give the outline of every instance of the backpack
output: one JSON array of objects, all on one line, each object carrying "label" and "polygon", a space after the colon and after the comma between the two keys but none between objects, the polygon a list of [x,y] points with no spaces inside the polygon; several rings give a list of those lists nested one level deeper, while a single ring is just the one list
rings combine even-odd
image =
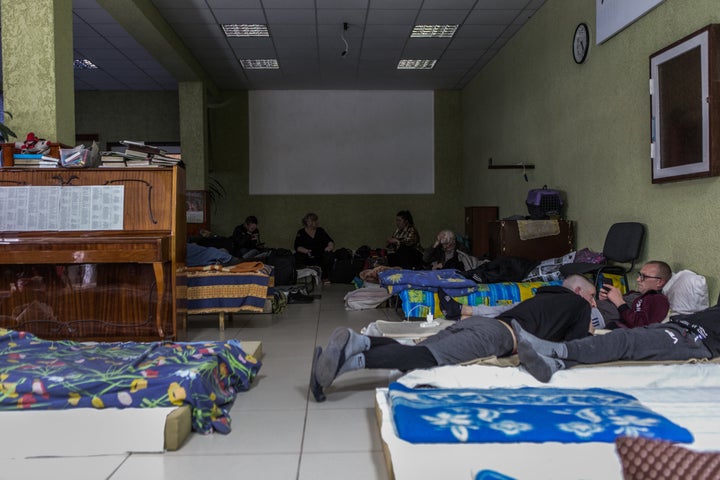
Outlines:
[{"label": "backpack", "polygon": [[270,253],[263,259],[263,263],[273,266],[274,282],[275,286],[294,285],[297,283],[297,272],[295,262],[295,258],[292,252],[286,249],[277,248],[270,251]]}]

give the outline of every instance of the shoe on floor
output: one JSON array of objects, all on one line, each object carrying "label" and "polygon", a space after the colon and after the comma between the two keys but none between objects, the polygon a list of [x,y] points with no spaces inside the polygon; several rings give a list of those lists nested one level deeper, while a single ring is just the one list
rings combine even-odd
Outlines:
[{"label": "shoe on floor", "polygon": [[322,353],[322,347],[319,346],[314,348],[310,380],[310,390],[316,402],[320,403],[325,401],[326,397],[324,393],[323,388],[318,382],[316,376],[316,368],[317,362]]}]

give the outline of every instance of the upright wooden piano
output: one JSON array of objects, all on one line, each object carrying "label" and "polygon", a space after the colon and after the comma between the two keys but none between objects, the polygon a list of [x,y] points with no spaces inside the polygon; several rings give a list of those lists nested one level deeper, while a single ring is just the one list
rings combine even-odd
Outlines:
[{"label": "upright wooden piano", "polygon": [[[67,230],[62,224],[57,230],[35,231],[0,231],[0,327],[31,332],[43,338],[106,341],[144,341],[176,339],[179,311],[177,290],[181,288],[176,273],[184,267],[186,246],[185,223],[185,172],[182,166],[149,168],[101,168],[75,169],[53,168],[0,168],[0,187],[39,187],[48,186],[66,188],[102,185],[121,185],[122,227],[109,230]],[[14,208],[6,195],[0,209]],[[59,208],[77,208],[70,203]],[[37,213],[29,209],[28,216]]]}]

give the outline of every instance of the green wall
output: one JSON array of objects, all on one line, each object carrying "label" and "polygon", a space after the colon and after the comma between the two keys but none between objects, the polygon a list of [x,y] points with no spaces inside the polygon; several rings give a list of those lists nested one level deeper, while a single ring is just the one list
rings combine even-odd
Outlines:
[{"label": "green wall", "polygon": [[[710,23],[720,23],[720,4],[715,0],[668,0],[601,45],[595,45],[595,0],[548,0],[540,10],[482,71],[462,93],[463,129],[463,204],[499,205],[501,217],[527,212],[524,203],[528,189],[547,185],[567,193],[567,217],[576,221],[576,246],[601,250],[608,227],[617,221],[639,221],[647,226],[643,260],[656,259],[666,260],[675,271],[688,268],[708,277],[712,305],[719,291],[720,259],[715,253],[720,249],[720,210],[716,202],[720,192],[720,177],[663,184],[651,184],[650,141],[649,55]],[[592,30],[591,48],[586,64],[576,66],[571,55],[571,38],[579,22],[586,22]],[[528,172],[529,182],[524,181],[520,170],[488,170],[487,161],[491,156],[496,164],[527,162],[537,166]]]},{"label": "green wall", "polygon": [[109,92],[79,91],[75,93],[76,123],[75,130],[77,134],[98,134],[100,148],[104,149],[107,142],[116,142],[122,140],[169,142],[180,141],[178,92],[149,92],[123,91]]}]

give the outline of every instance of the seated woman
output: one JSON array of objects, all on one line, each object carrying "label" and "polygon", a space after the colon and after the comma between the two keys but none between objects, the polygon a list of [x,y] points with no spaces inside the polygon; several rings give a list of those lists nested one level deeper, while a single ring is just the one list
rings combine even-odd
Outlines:
[{"label": "seated woman", "polygon": [[246,218],[243,224],[236,226],[232,234],[233,248],[233,252],[235,256],[242,258],[252,258],[259,253],[258,248],[261,244],[259,240],[259,236],[260,232],[258,228],[258,222],[257,217],[251,215]]},{"label": "seated woman", "polygon": [[423,256],[423,261],[431,270],[444,269],[455,269],[459,271],[464,271],[471,270],[478,267],[480,263],[478,259],[462,251],[457,248],[455,232],[448,230],[442,230],[438,234],[435,242],[432,247],[425,249]]},{"label": "seated woman", "polygon": [[423,265],[423,251],[420,241],[420,237],[414,225],[413,218],[409,210],[401,210],[396,215],[396,230],[387,241],[388,257],[388,262],[390,266],[398,266],[404,269],[422,269]]},{"label": "seated woman", "polygon": [[319,226],[319,221],[318,216],[314,213],[307,213],[302,220],[303,228],[298,230],[294,241],[295,257],[297,265],[300,268],[307,266],[320,266],[322,270],[322,279],[327,280],[334,263],[334,241],[324,229]]}]

